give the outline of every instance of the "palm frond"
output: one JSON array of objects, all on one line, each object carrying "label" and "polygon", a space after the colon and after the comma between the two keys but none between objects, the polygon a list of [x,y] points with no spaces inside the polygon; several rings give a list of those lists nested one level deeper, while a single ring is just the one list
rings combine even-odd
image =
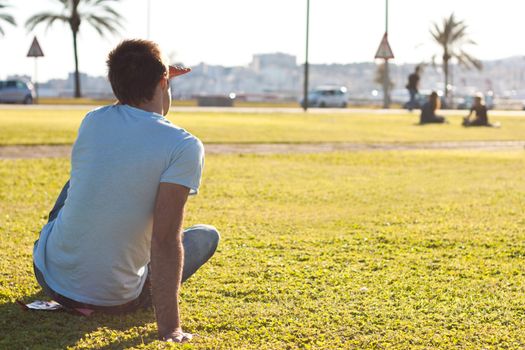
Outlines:
[{"label": "palm frond", "polygon": [[101,5],[108,2],[118,2],[122,0],[92,0],[94,1],[94,5]]},{"label": "palm frond", "polygon": [[113,21],[111,18],[107,17],[92,15],[88,15],[90,16],[84,17],[91,25],[95,29],[99,35],[103,36],[105,32],[108,32],[112,34],[118,33],[119,27],[121,27],[120,23]]},{"label": "palm frond", "polygon": [[450,43],[455,43],[465,38],[467,34],[466,35],[467,26],[463,25],[462,26],[456,25],[451,34],[450,41]]},{"label": "palm frond", "polygon": [[71,4],[71,0],[56,0],[61,3],[64,8],[64,9],[68,9],[70,8],[72,3]]},{"label": "palm frond", "polygon": [[5,8],[6,8],[10,7],[10,5],[6,4],[4,0],[0,0],[0,9]]},{"label": "palm frond", "polygon": [[[6,13],[0,13],[0,22],[6,22],[14,26],[16,26],[16,22],[13,16]],[[4,3],[0,1],[0,9],[7,8],[10,6]],[[6,34],[5,33],[2,27],[0,25],[0,36],[4,36]]]},{"label": "palm frond", "polygon": [[451,30],[451,22],[445,19],[443,23],[443,25],[441,33],[442,41],[448,43],[449,41],[450,34]]},{"label": "palm frond", "polygon": [[[106,5],[102,7],[102,10],[108,14],[112,16],[114,21],[118,21],[123,20],[123,19],[122,15],[115,10],[110,7]],[[120,23],[119,24],[120,26]]]},{"label": "palm frond", "polygon": [[62,21],[67,23],[69,21],[69,17],[64,15],[59,15],[52,13],[41,13],[31,17],[27,20],[25,24],[28,31],[33,31],[37,25],[42,24],[47,24],[46,29],[47,29],[56,21]]},{"label": "palm frond", "polygon": [[444,18],[444,21],[450,23],[455,23],[456,21],[455,14],[453,11],[447,20],[447,18]]},{"label": "palm frond", "polygon": [[88,5],[92,5],[96,6],[101,4],[102,3],[110,1],[118,2],[120,0],[101,0],[103,1],[97,0],[84,0],[83,3]]},{"label": "palm frond", "polygon": [[3,21],[7,22],[13,25],[16,25],[16,22],[13,16],[6,14],[0,14],[0,20]]},{"label": "palm frond", "polygon": [[[5,13],[1,14],[0,15],[0,21],[2,21],[15,25],[15,20],[12,16]],[[9,7],[9,5],[4,4],[3,1],[0,1],[0,9],[1,9]],[[5,32],[1,25],[0,28],[0,36],[4,36]]]},{"label": "palm frond", "polygon": [[441,31],[437,23],[433,23],[433,28],[430,29],[430,32],[433,37],[434,38],[436,42],[441,43]]},{"label": "palm frond", "polygon": [[466,39],[464,42],[464,44],[475,45],[477,45],[477,42],[471,39]]},{"label": "palm frond", "polygon": [[94,28],[101,37],[106,33],[117,34],[123,27],[123,23],[124,19],[120,13],[111,7],[111,3],[116,3],[121,0],[83,0],[81,4],[86,5],[83,9],[79,10],[79,16]]},{"label": "palm frond", "polygon": [[[122,0],[82,0],[81,3],[82,4],[88,7],[93,8],[104,8],[102,9],[108,8],[112,9],[111,8],[112,3],[117,3],[121,1]],[[113,8],[112,11],[114,11]]]},{"label": "palm frond", "polygon": [[458,61],[466,67],[469,68],[475,68],[478,70],[482,70],[483,66],[481,61],[475,58],[471,55],[467,53],[464,51],[460,51],[458,55],[457,56]]}]

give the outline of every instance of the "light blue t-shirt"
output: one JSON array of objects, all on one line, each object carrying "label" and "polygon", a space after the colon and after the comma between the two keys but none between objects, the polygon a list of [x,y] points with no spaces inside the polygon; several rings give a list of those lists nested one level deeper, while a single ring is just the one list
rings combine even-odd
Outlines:
[{"label": "light blue t-shirt", "polygon": [[102,306],[111,306],[123,304],[137,298],[145,282],[150,254],[153,213],[159,182],[175,183],[189,188],[192,195],[198,192],[204,160],[204,147],[198,139],[183,129],[176,126],[160,115],[125,105],[113,105],[100,108],[89,113],[82,122],[71,155],[71,179],[66,201],[57,218],[43,227],[39,241],[34,250],[34,263],[43,274],[46,282],[54,291],[68,298],[85,303]]}]

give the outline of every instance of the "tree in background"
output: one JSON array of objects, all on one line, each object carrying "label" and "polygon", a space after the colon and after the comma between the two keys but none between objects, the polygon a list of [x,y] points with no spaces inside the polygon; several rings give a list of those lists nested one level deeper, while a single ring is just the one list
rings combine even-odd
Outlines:
[{"label": "tree in background", "polygon": [[[378,83],[381,87],[384,83],[385,73],[385,63],[381,63],[377,66],[374,78],[374,83]],[[393,80],[389,79],[389,91],[390,91],[394,88],[395,84]]]},{"label": "tree in background", "polygon": [[110,3],[120,1],[118,0],[57,0],[63,7],[63,13],[44,12],[36,14],[29,18],[26,23],[26,27],[30,31],[40,24],[45,23],[48,28],[56,21],[69,24],[73,38],[73,44],[75,67],[75,80],[74,97],[81,97],[80,80],[78,59],[77,38],[81,24],[85,22],[91,25],[98,33],[102,37],[107,33],[114,34],[118,33],[118,29],[122,27],[123,17],[112,8]]},{"label": "tree in background", "polygon": [[[0,12],[0,37],[5,35],[5,33],[1,25],[2,22],[6,22],[12,25],[16,25],[16,22],[13,16],[6,13],[4,13]],[[0,0],[0,11],[10,6],[6,4],[6,1]]]},{"label": "tree in background", "polygon": [[[449,73],[449,63],[452,59],[456,59],[459,65],[468,69],[475,68],[479,70],[483,69],[481,61],[475,58],[464,50],[464,45],[476,45],[476,43],[468,37],[466,30],[467,30],[467,25],[462,21],[458,21],[455,17],[453,12],[448,18],[444,18],[441,28],[436,22],[430,30],[430,32],[435,41],[443,50],[442,57],[442,66],[444,74],[445,84],[445,98],[448,99]],[[434,55],[432,59],[433,63],[435,64],[436,55]]]}]

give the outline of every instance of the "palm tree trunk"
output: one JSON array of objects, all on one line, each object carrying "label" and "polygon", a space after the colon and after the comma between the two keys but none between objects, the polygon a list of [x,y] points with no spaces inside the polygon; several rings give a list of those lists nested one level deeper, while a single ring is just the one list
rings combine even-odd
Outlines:
[{"label": "palm tree trunk", "polygon": [[443,60],[443,67],[445,82],[444,80],[445,87],[444,85],[445,103],[448,104],[448,94],[449,76],[449,64],[448,66],[449,60],[447,59],[445,60]]},{"label": "palm tree trunk", "polygon": [[78,61],[77,40],[77,32],[74,30],[72,30],[73,34],[73,38],[74,52],[75,67],[74,80],[75,80],[74,95],[75,98],[80,98],[81,96],[80,83],[80,78],[78,66]]}]

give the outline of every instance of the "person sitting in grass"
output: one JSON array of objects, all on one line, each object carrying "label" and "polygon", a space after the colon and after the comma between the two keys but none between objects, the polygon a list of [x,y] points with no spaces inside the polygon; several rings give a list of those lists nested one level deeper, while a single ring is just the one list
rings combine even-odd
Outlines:
[{"label": "person sitting in grass", "polygon": [[196,225],[182,231],[185,206],[188,196],[198,193],[204,161],[204,149],[200,140],[165,118],[171,103],[170,78],[186,73],[190,69],[170,66],[163,57],[157,44],[144,40],[127,40],[119,44],[108,56],[108,77],[118,103],[96,109],[88,113],[82,122],[72,150],[70,180],[64,186],[34,247],[34,268],[37,281],[47,295],[68,309],[83,309],[119,314],[153,306],[155,312],[160,339],[174,342],[183,342],[191,339],[193,335],[183,332],[179,313],[179,291],[181,283],[190,277],[214,254],[220,239],[217,229],[209,225]]},{"label": "person sitting in grass", "polygon": [[421,110],[420,119],[420,124],[437,123],[445,123],[446,121],[444,117],[436,115],[436,111],[440,108],[441,103],[438,95],[434,90],[430,95],[428,100],[423,106]]},{"label": "person sitting in grass", "polygon": [[[473,104],[468,115],[464,117],[462,125],[466,127],[475,126],[496,126],[491,124],[488,120],[487,109],[483,100],[483,94],[477,93],[474,97]],[[475,111],[475,118],[471,120],[472,115]]]}]

